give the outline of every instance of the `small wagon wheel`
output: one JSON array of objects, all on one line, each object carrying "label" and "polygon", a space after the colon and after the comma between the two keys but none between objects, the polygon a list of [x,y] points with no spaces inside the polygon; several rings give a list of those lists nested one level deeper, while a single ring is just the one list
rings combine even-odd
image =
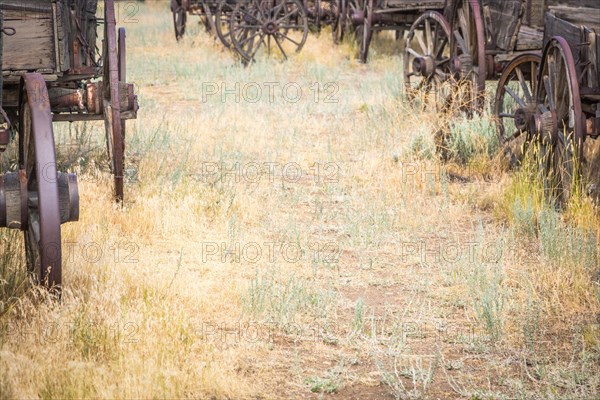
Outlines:
[{"label": "small wagon wheel", "polygon": [[373,31],[373,0],[366,0],[364,3],[364,18],[362,39],[360,43],[359,58],[363,63],[367,63],[369,49]]},{"label": "small wagon wheel", "polygon": [[550,197],[557,205],[561,206],[567,203],[580,173],[580,167],[583,154],[583,143],[585,139],[584,124],[580,94],[575,64],[571,49],[565,39],[561,37],[554,37],[547,44],[543,54],[538,81],[537,94],[538,111],[535,116],[535,123],[534,134],[540,144],[540,148],[544,186]]},{"label": "small wagon wheel", "polygon": [[460,80],[457,99],[460,103],[460,108],[478,111],[483,110],[486,74],[485,65],[485,36],[481,9],[478,0],[457,0],[454,5],[450,20],[450,25],[452,30],[451,45],[453,57],[451,66],[456,78]]},{"label": "small wagon wheel", "polygon": [[215,16],[215,27],[216,33],[218,37],[225,47],[229,48],[231,46],[230,29],[230,25],[229,18],[232,13],[234,9],[235,3],[233,3],[229,0],[221,0],[216,11]]},{"label": "small wagon wheel", "polygon": [[[120,106],[119,73],[124,73],[120,68],[116,34],[116,23],[114,5],[114,0],[106,0],[105,5],[105,19],[103,47],[103,66],[104,70],[103,81],[103,108],[106,134],[107,138],[107,149],[111,164],[111,171],[114,177],[115,190],[114,191],[115,197],[118,202],[122,202],[124,194],[123,182],[124,162],[124,140]],[[125,50],[123,47],[121,57],[124,62],[125,59]]]},{"label": "small wagon wheel", "polygon": [[20,102],[19,131],[20,168],[25,171],[25,179],[27,180],[26,223],[24,234],[27,266],[28,271],[33,274],[35,280],[59,294],[62,281],[61,258],[61,223],[59,205],[58,178],[56,170],[55,147],[50,104],[45,81],[39,73],[24,74],[21,83],[22,88]]},{"label": "small wagon wheel", "polygon": [[[261,48],[265,48],[269,56],[274,52],[284,59],[288,59],[288,54],[300,51],[305,44],[308,34],[308,21],[305,9],[299,0],[251,0],[247,2],[238,2],[230,18],[230,37],[235,49],[245,62],[252,61]],[[298,32],[300,37],[293,36],[294,32]]]},{"label": "small wagon wheel", "polygon": [[345,32],[346,24],[347,0],[335,0],[334,19],[332,27],[332,34],[334,43],[337,44],[341,43],[343,41]]},{"label": "small wagon wheel", "polygon": [[187,12],[184,7],[183,0],[171,0],[171,11],[172,11],[174,27],[176,39],[178,41],[182,38],[185,33],[186,24],[187,18]]},{"label": "small wagon wheel", "polygon": [[515,58],[505,67],[498,83],[493,108],[495,118],[497,135],[500,143],[504,143],[519,136],[523,132],[528,132],[531,119],[536,110],[537,78],[541,57],[536,54],[524,54]]},{"label": "small wagon wheel", "polygon": [[365,17],[364,13],[365,7],[364,0],[348,0],[347,7],[345,22],[345,31],[353,35],[353,39],[360,45],[362,42],[362,36],[364,32],[363,26]]},{"label": "small wagon wheel", "polygon": [[432,102],[426,102],[436,108],[446,104],[447,99],[443,95],[443,85],[450,75],[450,47],[449,43],[451,32],[449,24],[441,13],[434,11],[426,11],[412,25],[406,38],[404,60],[404,80],[407,97],[413,101],[417,91],[423,91],[427,101],[431,98]]}]

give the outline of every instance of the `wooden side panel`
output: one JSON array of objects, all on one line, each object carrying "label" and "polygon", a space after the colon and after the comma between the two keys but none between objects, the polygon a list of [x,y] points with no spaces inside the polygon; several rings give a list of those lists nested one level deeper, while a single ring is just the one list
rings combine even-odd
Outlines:
[{"label": "wooden side panel", "polygon": [[421,11],[430,10],[439,10],[444,9],[445,1],[435,0],[424,0],[420,1],[406,0],[385,0],[384,8],[388,8],[403,9],[407,11],[412,11],[417,10]]},{"label": "wooden side panel", "polygon": [[56,60],[52,11],[40,8],[36,11],[4,9],[4,27],[13,27],[16,32],[14,36],[3,36],[3,71],[12,70],[56,70]]},{"label": "wooden side panel", "polygon": [[545,19],[544,46],[555,36],[560,36],[566,40],[572,52],[577,72],[577,76],[581,76],[582,72],[582,63],[585,59],[587,55],[584,52],[586,51],[585,47],[581,45],[584,40],[583,36],[583,32],[580,26],[575,25],[563,19],[561,19],[551,13],[547,13]]},{"label": "wooden side panel", "polygon": [[544,15],[546,10],[546,6],[547,0],[527,0],[526,9],[526,13],[525,24],[532,27],[543,27],[544,21]]},{"label": "wooden side panel", "polygon": [[543,31],[539,28],[535,28],[524,25],[522,25],[519,30],[516,45],[516,51],[535,50],[542,50],[543,46]]},{"label": "wooden side panel", "polygon": [[486,26],[489,31],[487,34],[491,39],[495,45],[494,47],[499,49],[508,51],[512,50],[513,38],[519,28],[523,11],[523,5],[521,0],[490,0],[484,2],[484,15],[486,19]]}]

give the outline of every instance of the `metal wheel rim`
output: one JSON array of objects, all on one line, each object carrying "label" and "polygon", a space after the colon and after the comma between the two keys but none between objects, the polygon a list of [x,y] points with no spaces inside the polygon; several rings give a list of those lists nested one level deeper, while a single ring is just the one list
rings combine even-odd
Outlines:
[{"label": "metal wheel rim", "polygon": [[26,74],[22,80],[19,144],[20,148],[20,164],[25,173],[27,181],[27,221],[24,234],[27,265],[28,271],[34,275],[34,279],[56,293],[60,294],[62,279],[61,240],[58,184],[56,168],[55,147],[52,125],[52,117],[45,80],[38,74]]}]

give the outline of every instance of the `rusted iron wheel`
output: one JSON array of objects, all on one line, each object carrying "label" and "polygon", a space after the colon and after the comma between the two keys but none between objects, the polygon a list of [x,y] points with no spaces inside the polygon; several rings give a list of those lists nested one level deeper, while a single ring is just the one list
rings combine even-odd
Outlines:
[{"label": "rusted iron wheel", "polygon": [[580,182],[581,164],[583,153],[583,142],[585,138],[585,125],[575,64],[571,49],[565,39],[561,37],[554,37],[547,44],[544,50],[539,74],[536,99],[538,104],[536,113],[533,118],[532,129],[533,136],[540,143],[540,156],[545,190],[549,198],[559,207],[565,205],[571,197],[572,191]]},{"label": "rusted iron wheel", "polygon": [[52,116],[46,84],[43,77],[36,73],[24,74],[21,84],[19,123],[19,138],[20,168],[24,173],[27,188],[23,219],[26,223],[24,229],[27,268],[37,282],[42,284],[55,293],[60,294],[62,279],[61,238],[58,181],[56,166],[54,137],[52,125]]},{"label": "rusted iron wheel", "polygon": [[184,7],[183,0],[171,0],[171,9],[173,17],[173,21],[176,39],[178,41],[184,36],[186,27],[187,16],[187,12]]},{"label": "rusted iron wheel", "polygon": [[450,47],[449,43],[451,33],[449,24],[441,13],[433,11],[426,11],[412,25],[406,38],[404,60],[404,81],[406,94],[409,100],[414,100],[418,95],[423,97],[425,107],[436,109],[441,108],[447,103],[449,94],[447,81],[450,76]]},{"label": "rusted iron wheel", "polygon": [[333,42],[336,44],[340,44],[343,40],[345,35],[347,6],[348,0],[335,0],[334,16],[335,16],[332,26],[332,30]]},{"label": "rusted iron wheel", "polygon": [[120,100],[119,75],[124,73],[124,63],[119,63],[119,58],[125,61],[124,35],[122,42],[122,48],[117,47],[116,26],[114,0],[105,0],[105,18],[103,48],[103,80],[104,90],[103,107],[108,154],[111,165],[111,171],[114,177],[114,194],[117,202],[122,202],[124,197],[123,177],[124,169],[124,132],[123,123],[121,119]]},{"label": "rusted iron wheel", "polygon": [[305,9],[299,0],[251,0],[247,2],[238,2],[230,18],[230,37],[235,49],[245,62],[252,62],[261,49],[267,52],[268,57],[272,55],[287,60],[289,54],[300,51],[305,44],[308,34],[308,21]]},{"label": "rusted iron wheel", "polygon": [[459,81],[457,87],[456,106],[471,113],[474,111],[479,112],[483,111],[484,101],[486,72],[485,53],[485,35],[481,9],[478,0],[456,0],[453,5],[450,23],[452,34],[450,39],[453,58],[450,65],[455,77]]},{"label": "rusted iron wheel", "polygon": [[528,131],[531,118],[536,111],[536,102],[538,71],[541,59],[538,54],[525,54],[517,57],[505,67],[498,83],[493,108],[498,139],[501,144],[509,141]]},{"label": "rusted iron wheel", "polygon": [[373,32],[373,0],[366,0],[364,3],[364,15],[363,32],[360,43],[359,58],[363,63],[367,63],[370,44]]},{"label": "rusted iron wheel", "polygon": [[230,0],[221,0],[216,11],[215,16],[215,30],[218,37],[224,46],[228,49],[231,45],[230,28],[229,18],[233,11],[235,7],[235,3]]}]

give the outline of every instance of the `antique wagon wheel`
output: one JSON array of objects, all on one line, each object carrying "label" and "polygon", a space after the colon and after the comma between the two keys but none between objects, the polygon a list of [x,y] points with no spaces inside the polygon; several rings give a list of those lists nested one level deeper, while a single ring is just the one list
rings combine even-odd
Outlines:
[{"label": "antique wagon wheel", "polygon": [[453,58],[450,66],[459,82],[456,99],[461,109],[480,111],[483,110],[486,74],[485,65],[485,41],[484,28],[481,9],[478,0],[456,0],[452,9],[450,24],[452,30],[451,45]]},{"label": "antique wagon wheel", "polygon": [[570,47],[563,37],[554,37],[547,44],[543,54],[538,81],[537,94],[536,98],[538,107],[534,120],[533,134],[540,144],[540,155],[545,189],[552,200],[559,206],[566,204],[571,196],[571,192],[578,180],[583,153],[583,142],[585,138],[585,127],[578,82],[574,59]]},{"label": "antique wagon wheel", "polygon": [[412,25],[406,38],[404,60],[404,80],[407,97],[413,101],[417,91],[424,91],[426,103],[436,108],[446,104],[447,98],[444,94],[443,87],[450,75],[450,36],[451,32],[449,24],[441,13],[434,11],[426,11]]},{"label": "antique wagon wheel", "polygon": [[345,21],[345,32],[351,34],[355,42],[360,45],[362,42],[362,36],[364,32],[363,26],[365,17],[364,13],[365,7],[364,0],[348,0],[347,7],[347,11]]},{"label": "antique wagon wheel", "polygon": [[[305,44],[308,34],[308,21],[305,9],[299,0],[251,0],[247,2],[238,2],[230,18],[230,37],[235,49],[245,62],[252,61],[260,49],[264,47],[270,57],[273,50],[286,60],[289,53],[300,51]],[[293,32],[298,32],[300,37],[294,37]]]},{"label": "antique wagon wheel", "polygon": [[19,131],[20,168],[25,171],[25,177],[27,181],[25,228],[24,232],[27,268],[38,282],[59,293],[62,281],[61,258],[61,238],[58,181],[56,169],[55,148],[51,110],[45,81],[40,74],[30,73],[23,76],[20,102]]},{"label": "antique wagon wheel", "polygon": [[346,25],[347,11],[347,0],[335,0],[335,16],[332,27],[332,31],[333,41],[336,45],[343,41],[345,32]]},{"label": "antique wagon wheel", "polygon": [[364,3],[364,15],[363,32],[360,43],[359,57],[362,62],[365,63],[367,62],[368,54],[369,49],[373,31],[373,0],[366,0]]},{"label": "antique wagon wheel", "polygon": [[501,144],[519,136],[523,132],[528,132],[531,119],[536,110],[537,77],[541,56],[534,54],[524,54],[515,58],[505,67],[498,83],[493,108],[498,138]]},{"label": "antique wagon wheel", "polygon": [[[111,164],[111,171],[114,177],[115,190],[114,191],[115,197],[118,202],[122,202],[124,194],[123,182],[124,162],[124,140],[120,106],[119,73],[124,74],[124,71],[120,71],[119,56],[119,50],[117,46],[116,29],[116,23],[114,5],[114,0],[107,0],[105,3],[105,18],[103,48],[103,67],[104,71],[103,76],[103,107],[108,154]],[[125,48],[122,49],[121,59],[125,61]],[[124,69],[124,62],[122,66]]]},{"label": "antique wagon wheel", "polygon": [[231,3],[231,0],[221,0],[216,11],[215,16],[215,27],[216,33],[218,37],[225,47],[229,48],[231,46],[230,29],[230,23],[229,18],[232,13],[234,9],[235,3]]},{"label": "antique wagon wheel", "polygon": [[186,24],[187,18],[187,12],[184,7],[183,0],[171,0],[171,11],[172,11],[174,27],[176,39],[178,41],[182,38],[185,33]]}]

